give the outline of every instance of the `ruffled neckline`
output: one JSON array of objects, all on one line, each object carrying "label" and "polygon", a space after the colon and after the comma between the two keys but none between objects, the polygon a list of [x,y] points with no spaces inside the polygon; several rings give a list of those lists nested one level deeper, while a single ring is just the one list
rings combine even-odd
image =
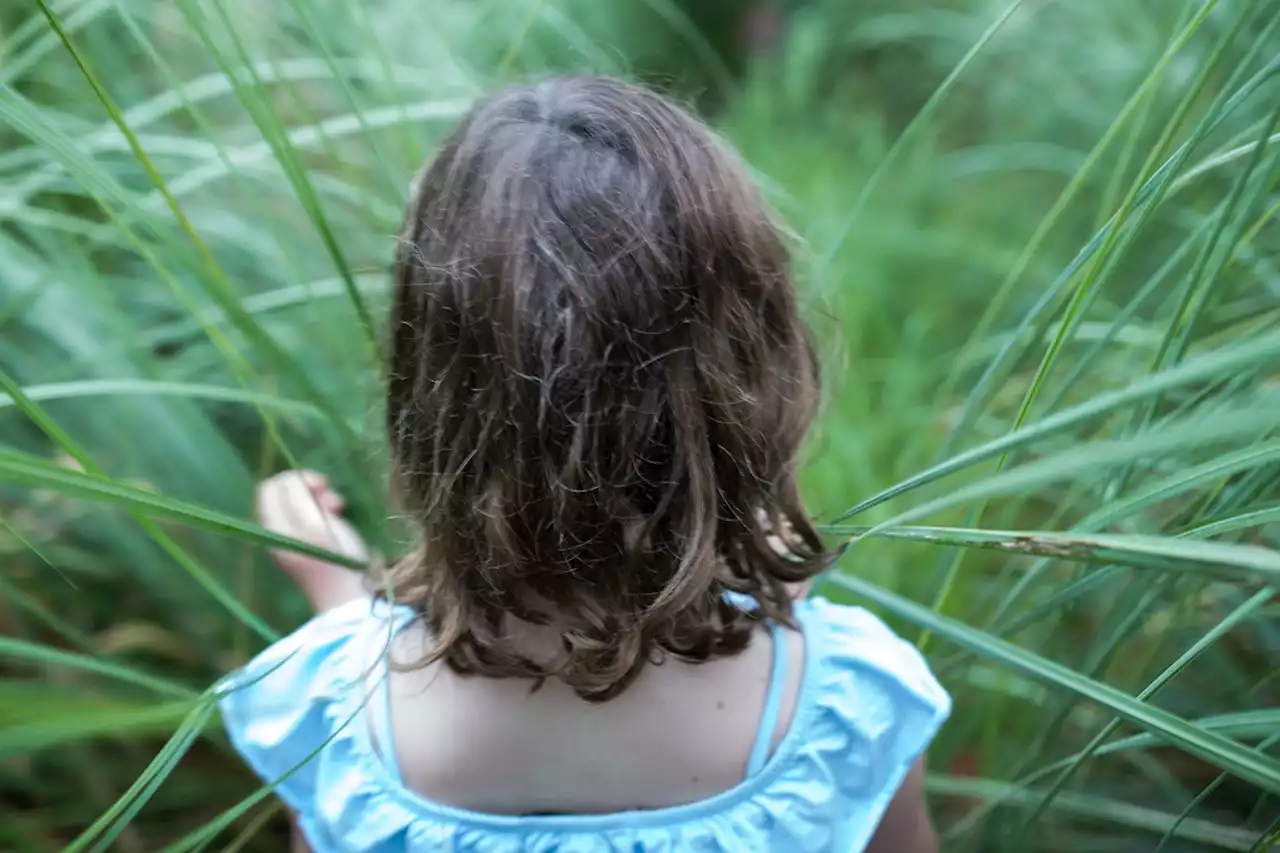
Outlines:
[{"label": "ruffled neckline", "polygon": [[[317,853],[383,853],[440,849],[492,853],[603,853],[607,851],[769,849],[820,851],[831,849],[840,825],[863,813],[868,836],[906,771],[894,733],[904,718],[902,702],[926,710],[920,742],[907,744],[911,762],[945,718],[950,703],[916,654],[919,671],[904,680],[899,648],[884,646],[885,636],[906,646],[876,619],[864,626],[831,619],[833,612],[853,610],[813,599],[796,608],[806,647],[800,690],[790,725],[760,772],[711,797],[679,806],[596,815],[498,815],[441,804],[413,792],[391,773],[375,747],[367,707],[369,665],[385,647],[391,634],[413,617],[409,611],[365,599],[328,612],[270,648],[231,678],[221,702],[227,727],[236,748],[289,805]],[[907,687],[901,697],[874,685],[888,675],[887,684]],[[882,652],[867,646],[868,624],[872,640],[881,640]]]}]

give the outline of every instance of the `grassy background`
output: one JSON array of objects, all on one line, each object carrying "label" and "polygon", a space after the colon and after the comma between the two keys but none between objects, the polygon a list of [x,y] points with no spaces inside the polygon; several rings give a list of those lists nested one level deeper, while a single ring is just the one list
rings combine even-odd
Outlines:
[{"label": "grassy background", "polygon": [[412,172],[479,91],[545,72],[588,70],[648,79],[695,103],[739,147],[794,230],[807,308],[821,336],[830,391],[805,475],[805,491],[833,537],[861,534],[823,593],[874,606],[922,644],[955,697],[957,711],[933,754],[930,785],[949,850],[1264,850],[1276,842],[1280,765],[1280,610],[1273,596],[1280,573],[1280,194],[1280,4],[1274,0],[868,0],[713,0],[377,0],[280,0],[46,0],[0,7],[0,850],[277,850],[280,811],[231,755],[209,711],[208,685],[305,616],[302,600],[262,559],[267,537],[247,521],[253,481],[287,464],[326,469],[351,496],[361,528],[386,543],[375,351],[393,238]]}]

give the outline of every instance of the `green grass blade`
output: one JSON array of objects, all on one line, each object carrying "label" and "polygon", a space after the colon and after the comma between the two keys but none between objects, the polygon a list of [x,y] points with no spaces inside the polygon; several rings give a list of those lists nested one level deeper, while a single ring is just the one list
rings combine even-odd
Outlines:
[{"label": "green grass blade", "polygon": [[[1264,590],[1257,593],[1216,624],[1181,655],[1137,695],[1138,701],[1146,701],[1158,693],[1211,646],[1218,642],[1229,632],[1269,603],[1274,597],[1272,590]],[[1049,807],[1055,797],[1060,795],[1067,782],[1079,771],[1082,766],[1120,726],[1120,720],[1113,720],[1103,727],[1069,765],[1064,768],[1024,823],[1024,829],[1037,820]],[[1181,546],[1206,543],[1180,542]]]},{"label": "green grass blade", "polygon": [[[1092,149],[1075,175],[1057,198],[996,290],[969,338],[970,349],[986,338],[992,325],[1002,313],[1017,284],[1048,237],[1116,138],[1143,102],[1149,97],[1173,60],[1203,23],[1216,4],[1216,0],[1207,0],[1165,51]],[[1029,325],[1054,301],[1078,269],[1113,239],[1122,217],[1113,216],[1052,286],[1042,296],[1024,318],[1023,325]],[[1012,349],[1005,349],[991,362],[972,392],[959,419],[950,431],[943,452],[948,452],[968,429],[978,405],[983,402]],[[1162,169],[1141,189],[1158,194],[1164,173]],[[958,384],[959,374],[953,373],[944,386],[943,394],[948,395]],[[1064,330],[1073,324],[1063,323]],[[960,364],[968,360],[962,356]]]},{"label": "green grass blade", "polygon": [[[944,546],[995,550],[1014,556],[1026,554],[1051,557],[1055,559],[1169,571],[1237,570],[1263,583],[1280,585],[1280,551],[1254,546],[1128,534],[1094,534],[907,526],[887,529],[877,534],[889,538]],[[873,528],[840,528],[832,531],[857,537],[874,529]]]},{"label": "green grass blade", "polygon": [[158,694],[188,699],[195,695],[194,691],[165,679],[159,678],[122,664],[101,660],[81,654],[61,650],[15,638],[0,636],[0,656],[32,666],[68,668],[95,674],[152,691]]},{"label": "green grass blade", "polygon": [[1273,506],[1210,522],[1189,529],[1185,535],[1206,537],[1219,535],[1256,527],[1280,523],[1280,506]]},{"label": "green grass blade", "polygon": [[[175,541],[153,523],[148,515],[139,515],[134,518],[147,534],[195,581],[230,613],[265,639],[273,640],[278,636],[267,624],[250,611],[219,583],[211,572],[191,556]],[[0,391],[7,393],[11,401],[57,445],[79,463],[86,475],[107,483],[104,472],[90,455],[38,405],[28,398],[7,373],[0,369]],[[47,465],[51,471],[57,471],[58,465]]]},{"label": "green grass blade", "polygon": [[268,531],[252,523],[190,503],[134,487],[91,473],[74,471],[19,453],[0,450],[0,481],[22,486],[45,488],[76,498],[97,502],[151,518],[176,522],[256,545],[303,554],[353,568],[365,568],[360,561]]},{"label": "green grass blade", "polygon": [[[1093,822],[1109,823],[1154,834],[1172,833],[1175,837],[1201,845],[1197,849],[1239,851],[1251,851],[1254,838],[1253,834],[1229,825],[1203,820],[1179,821],[1177,816],[1149,808],[1133,805],[1111,798],[1072,793],[1061,796],[1055,803],[1055,809],[1083,817]],[[992,801],[1019,803],[1034,801],[1037,795],[1014,784],[986,779],[930,774],[926,780],[926,790],[935,795]]]},{"label": "green grass blade", "polygon": [[[79,380],[28,386],[21,389],[23,395],[32,402],[75,400],[98,396],[167,396],[215,402],[231,402],[272,409],[309,418],[323,418],[323,413],[309,403],[281,398],[274,395],[236,388],[195,383],[133,378]],[[17,405],[15,398],[7,394],[0,396],[0,410]]]},{"label": "green grass blade", "polygon": [[1023,0],[1013,0],[996,17],[945,78],[915,116],[909,122],[869,176],[845,219],[838,229],[834,241],[824,254],[820,266],[820,271],[828,268],[844,242],[857,224],[869,200],[889,170],[927,124],[953,90],[959,80],[1005,25],[1023,5]]},{"label": "green grass blade", "polygon": [[[106,697],[68,695],[66,690],[52,690],[47,701],[41,703],[36,696],[22,694],[24,718],[21,722],[7,721],[0,733],[0,760],[26,756],[67,743],[103,737],[120,739],[171,734],[191,710],[191,700],[185,700],[158,704],[129,701]],[[4,685],[0,682],[0,697],[4,697]]]},{"label": "green grass blade", "polygon": [[1138,401],[1175,388],[1228,375],[1249,366],[1273,363],[1280,354],[1280,334],[1273,333],[1230,347],[1224,347],[1165,371],[1145,377],[1126,388],[1098,395],[1079,405],[1050,415],[931,467],[853,506],[830,522],[837,523],[853,517],[896,497],[978,463],[1026,446]]},{"label": "green grass blade", "polygon": [[[163,198],[169,211],[201,260],[202,279],[226,316],[233,319],[238,330],[270,357],[275,364],[329,415],[329,420],[348,440],[350,447],[355,448],[359,443],[337,411],[294,360],[244,310],[228,277],[171,192],[158,168],[142,147],[136,135],[124,119],[123,113],[102,84],[86,58],[72,41],[44,0],[37,0],[51,27],[56,32],[113,122],[126,139],[133,154],[150,181]],[[241,380],[245,378],[244,360],[215,331],[202,320],[211,338],[228,359],[230,364],[238,367]],[[293,458],[278,433],[270,413],[259,409],[265,425],[286,457]],[[178,293],[184,290],[175,278],[172,283]]]},{"label": "green grass blade", "polygon": [[[255,68],[231,19],[223,7],[215,5],[214,10],[223,25],[239,61],[239,68],[248,78],[248,85],[236,84],[235,90],[243,105],[258,126],[289,181],[343,282],[375,361],[380,360],[380,349],[373,319],[357,287],[352,269],[348,263],[296,151],[289,143],[273,110],[261,102],[262,81],[254,76]],[[230,79],[237,80],[237,75],[225,63],[222,52],[214,42],[209,28],[202,23],[203,13],[187,0],[181,0],[178,5],[205,46],[210,56],[223,63]],[[158,184],[156,188],[167,194],[166,190]]]},{"label": "green grass blade", "polygon": [[1198,757],[1264,790],[1274,793],[1280,792],[1280,762],[1268,756],[1259,755],[1217,732],[1204,729],[1157,707],[1146,704],[1104,683],[1087,678],[1067,667],[930,610],[904,597],[851,575],[834,575],[831,582],[957,645],[1035,681],[1060,688],[1103,707],[1120,718],[1141,728],[1169,744]]},{"label": "green grass blade", "polygon": [[[1167,848],[1169,843],[1178,837],[1178,831],[1191,819],[1190,815],[1216,791],[1217,791],[1228,778],[1228,774],[1221,773],[1195,796],[1177,817],[1174,822],[1161,840],[1154,853],[1161,853]],[[1258,752],[1264,752],[1269,748],[1280,741],[1280,733],[1266,739],[1258,748]]]},{"label": "green grass blade", "polygon": [[65,849],[64,853],[79,853],[89,848],[95,852],[107,850],[132,819],[151,798],[160,785],[167,779],[183,756],[203,733],[215,716],[216,706],[207,695],[186,716],[182,724],[142,774],[116,802],[70,844]]}]

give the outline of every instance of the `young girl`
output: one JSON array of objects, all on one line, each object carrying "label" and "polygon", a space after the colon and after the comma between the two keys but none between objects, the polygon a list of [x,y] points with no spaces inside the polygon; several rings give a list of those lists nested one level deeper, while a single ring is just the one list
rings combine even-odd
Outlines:
[{"label": "young girl", "polygon": [[[655,93],[604,78],[567,78],[508,89],[477,104],[418,179],[408,211],[395,271],[387,419],[397,500],[418,531],[418,547],[373,580],[296,554],[276,555],[320,613],[227,680],[221,706],[235,747],[290,806],[300,832],[295,849],[329,853],[564,851],[936,851],[923,799],[921,756],[949,711],[949,700],[918,653],[865,610],[804,598],[805,587],[830,560],[797,494],[796,461],[818,399],[818,364],[797,308],[787,252],[765,206],[732,153],[703,125]],[[258,513],[265,527],[362,558],[365,546],[341,517],[342,500],[315,474],[293,471],[262,484]]]}]

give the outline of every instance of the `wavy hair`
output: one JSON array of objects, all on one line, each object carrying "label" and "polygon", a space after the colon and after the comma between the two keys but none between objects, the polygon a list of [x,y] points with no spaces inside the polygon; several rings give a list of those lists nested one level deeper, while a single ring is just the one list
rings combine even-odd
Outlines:
[{"label": "wavy hair", "polygon": [[[697,663],[742,651],[759,619],[792,620],[790,584],[812,579],[829,558],[804,509],[796,484],[797,458],[819,398],[818,366],[808,331],[799,317],[788,253],[770,212],[735,156],[709,129],[667,98],[642,88],[605,78],[569,77],[505,89],[476,104],[417,180],[398,250],[391,323],[387,423],[398,499],[421,535],[420,546],[389,569],[394,598],[419,610],[431,630],[434,646],[426,662],[442,660],[459,673],[496,677],[559,678],[586,700],[605,701],[625,690],[645,664],[672,656]],[[563,650],[554,661],[535,661],[511,645],[503,628],[509,616],[556,630]],[[789,554],[771,548],[769,537],[783,528],[795,532]],[[726,602],[726,591],[751,595],[760,605],[752,613]]]}]

